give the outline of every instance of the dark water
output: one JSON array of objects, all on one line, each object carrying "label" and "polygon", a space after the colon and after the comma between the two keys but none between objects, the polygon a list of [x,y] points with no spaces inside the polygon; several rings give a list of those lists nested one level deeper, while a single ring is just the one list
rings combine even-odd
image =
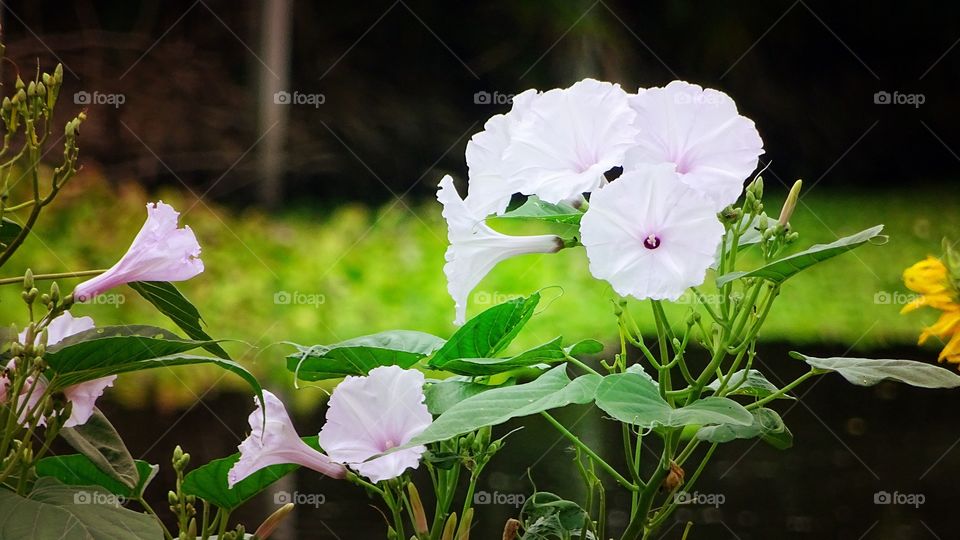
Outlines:
[{"label": "dark water", "polygon": [[[680,539],[685,522],[695,522],[690,539],[821,539],[907,539],[956,538],[957,482],[960,477],[960,432],[956,422],[960,393],[943,390],[921,390],[887,382],[871,388],[853,387],[836,374],[823,376],[798,389],[804,402],[780,401],[775,406],[795,436],[795,447],[784,452],[754,441],[737,441],[720,446],[701,480],[690,491],[720,505],[694,504],[684,505],[665,526],[659,538]],[[245,419],[251,407],[248,395],[222,394],[198,403],[188,412],[163,415],[148,411],[108,410],[107,414],[127,438],[132,452],[164,467],[149,493],[156,509],[164,508],[165,493],[173,481],[167,466],[173,445],[181,443],[199,462],[231,454],[247,428]],[[480,505],[472,539],[500,539],[504,521],[517,513],[509,496],[532,492],[531,478],[540,490],[552,491],[575,500],[581,495],[580,482],[572,467],[569,445],[539,418],[529,418],[487,468],[478,488],[507,504]],[[301,471],[286,489],[313,496],[323,504],[298,506],[290,538],[383,538],[385,527],[375,503],[354,487]],[[617,465],[621,442],[618,426],[590,407],[572,407],[557,414],[567,425]],[[767,345],[759,355],[772,382],[788,381],[805,371],[802,364],[787,357],[785,347]],[[629,500],[610,480],[608,496],[612,534],[624,527]],[[276,506],[270,493],[234,514],[252,529]],[[316,433],[323,422],[323,409],[295,421],[302,434]],[[871,357],[920,359],[920,351],[909,349],[872,352]],[[804,351],[823,356],[844,354],[845,348]],[[649,466],[656,458],[651,447],[644,462]],[[499,427],[496,433],[505,433],[520,423]],[[422,493],[427,491],[428,479],[419,478]],[[904,504],[876,504],[886,498]]]}]

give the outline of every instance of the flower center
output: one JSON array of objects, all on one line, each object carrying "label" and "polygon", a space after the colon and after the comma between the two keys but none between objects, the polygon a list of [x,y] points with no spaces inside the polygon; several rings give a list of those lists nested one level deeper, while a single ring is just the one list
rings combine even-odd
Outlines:
[{"label": "flower center", "polygon": [[661,239],[654,234],[650,234],[643,242],[644,247],[652,250],[658,248],[661,244]]}]

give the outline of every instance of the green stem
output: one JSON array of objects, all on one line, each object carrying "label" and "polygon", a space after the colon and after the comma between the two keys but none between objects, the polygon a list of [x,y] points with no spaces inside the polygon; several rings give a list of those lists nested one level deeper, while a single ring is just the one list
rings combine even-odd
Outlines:
[{"label": "green stem", "polygon": [[548,413],[544,411],[540,414],[556,429],[565,437],[573,443],[603,469],[609,474],[621,485],[625,488],[631,491],[637,491],[641,489],[639,485],[633,483],[625,478],[584,443],[575,435],[569,431],[558,421]]},{"label": "green stem", "polygon": [[[50,280],[65,279],[99,275],[107,271],[105,269],[97,269],[99,270],[94,270],[71,272],[40,274],[36,274],[33,276],[34,280]],[[25,278],[21,277],[12,277],[10,278],[0,278],[0,285],[17,284],[22,284]]]},{"label": "green stem", "polygon": [[815,369],[812,369],[796,379],[781,389],[755,402],[749,404],[744,407],[748,410],[751,410],[760,407],[770,402],[783,396],[788,392],[798,386],[811,377],[822,374]]}]

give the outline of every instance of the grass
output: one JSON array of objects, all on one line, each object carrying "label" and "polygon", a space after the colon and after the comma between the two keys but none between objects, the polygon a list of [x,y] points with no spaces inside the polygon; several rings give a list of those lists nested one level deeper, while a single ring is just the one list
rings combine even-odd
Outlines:
[{"label": "grass", "polygon": [[[4,268],[3,276],[16,276],[29,266],[37,273],[108,267],[119,257],[143,222],[145,202],[160,198],[180,209],[202,244],[205,273],[179,286],[202,311],[212,336],[240,341],[227,346],[273,386],[290,379],[281,361],[288,348],[279,342],[328,343],[392,328],[416,329],[447,337],[452,331],[453,306],[442,271],[446,232],[437,203],[406,201],[374,209],[353,203],[330,209],[321,205],[291,209],[272,216],[256,210],[236,212],[202,203],[176,190],[149,195],[137,187],[108,188],[103,182],[88,175],[77,179],[43,218],[21,251]],[[921,326],[930,322],[932,314],[898,315],[906,290],[899,279],[904,268],[930,253],[937,253],[942,236],[960,237],[960,200],[945,198],[946,188],[930,187],[895,193],[873,192],[842,193],[816,189],[803,197],[792,222],[801,235],[799,247],[827,241],[884,222],[891,240],[884,246],[869,245],[794,277],[786,285],[762,335],[763,339],[789,341],[798,348],[817,343],[843,343],[858,351],[914,342]],[[591,337],[612,338],[615,327],[609,286],[591,279],[582,248],[547,256],[528,256],[499,265],[472,295],[469,313],[476,313],[497,301],[543,289],[546,302],[516,344],[517,348],[534,345],[561,334],[571,340]],[[140,384],[119,384],[110,393],[130,405],[151,400],[166,408],[193,401],[221,376],[214,370],[165,370],[148,375],[126,375]],[[133,292],[124,288],[121,305],[77,306],[75,315],[92,315],[100,325],[136,322],[170,326]],[[24,323],[26,312],[19,299],[19,286],[0,289],[0,320]],[[670,310],[678,322],[686,305]],[[284,293],[291,293],[292,303],[283,303]],[[780,208],[777,202],[767,201],[768,209]],[[64,281],[60,287],[68,289],[76,282]]]}]

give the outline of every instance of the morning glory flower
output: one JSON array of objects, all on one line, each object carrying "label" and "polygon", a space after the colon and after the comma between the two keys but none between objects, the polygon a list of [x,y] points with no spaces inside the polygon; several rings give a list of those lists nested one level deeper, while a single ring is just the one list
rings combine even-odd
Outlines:
[{"label": "morning glory flower", "polygon": [[716,215],[713,203],[680,182],[672,164],[641,166],[626,172],[607,186],[592,194],[590,205],[581,222],[581,240],[586,249],[591,273],[596,277],[608,281],[619,295],[644,299],[678,299],[688,287],[702,284],[706,271],[713,261],[724,230]]},{"label": "morning glory flower", "polygon": [[477,215],[486,216],[505,212],[514,193],[520,193],[524,188],[522,180],[506,178],[503,173],[503,154],[510,142],[514,130],[529,109],[529,104],[540,94],[535,90],[531,89],[513,97],[511,111],[491,117],[484,125],[484,130],[474,135],[467,144],[465,155],[469,177],[468,194],[465,200],[467,206]]},{"label": "morning glory flower", "polygon": [[228,484],[231,488],[238,482],[265,467],[280,464],[296,464],[316,471],[333,478],[341,479],[345,477],[346,471],[343,466],[333,462],[327,456],[311,447],[299,437],[283,404],[276,396],[268,391],[264,391],[263,395],[267,410],[262,409],[260,402],[256,400],[256,408],[248,417],[251,434],[238,446],[241,456],[228,473]]},{"label": "morning glory flower", "polygon": [[453,184],[453,179],[448,174],[440,182],[437,197],[443,206],[443,216],[447,221],[450,246],[446,250],[444,271],[448,280],[448,291],[455,301],[456,311],[455,324],[463,324],[465,320],[467,297],[480,281],[499,262],[518,255],[537,253],[554,253],[563,247],[563,241],[555,235],[512,236],[499,233],[485,224],[484,217],[473,212],[461,198]]},{"label": "morning glory flower", "polygon": [[178,228],[178,213],[171,206],[161,202],[147,204],[147,220],[124,256],[112,267],[104,273],[78,285],[72,294],[77,302],[87,301],[107,290],[133,281],[181,281],[189,279],[202,272],[204,267],[200,257],[200,247],[193,232],[188,226]]},{"label": "morning glory flower", "polygon": [[763,153],[763,144],[752,120],[738,114],[735,102],[726,93],[681,81],[674,81],[662,88],[641,89],[629,102],[636,113],[634,125],[639,131],[635,146],[627,153],[624,168],[628,170],[644,164],[673,163],[682,181],[714,202],[715,212],[734,203],[742,193],[744,180],[756,169],[759,155]]},{"label": "morning glory flower", "polygon": [[585,79],[566,89],[554,89],[529,98],[518,124],[510,130],[510,140],[503,153],[502,173],[508,185],[521,186],[520,192],[553,203],[574,199],[601,186],[605,182],[604,173],[623,164],[625,154],[634,144],[639,131],[634,123],[636,112],[630,107],[628,95],[619,85],[590,79]]},{"label": "morning glory flower", "polygon": [[[71,414],[62,427],[75,427],[85,424],[93,414],[96,400],[102,395],[106,388],[112,386],[118,375],[110,375],[69,386],[63,389],[64,396],[71,404]],[[47,345],[51,346],[72,335],[94,328],[95,324],[91,317],[75,317],[68,311],[64,311],[61,315],[52,320],[46,328],[47,332]],[[31,378],[24,386],[24,394],[30,393],[28,404],[21,418],[21,423],[26,420],[26,414],[30,409],[34,408],[46,389],[47,381],[41,377],[35,384]],[[19,336],[20,342],[25,344],[26,336],[26,329]],[[46,425],[46,420],[41,418],[38,425]]]},{"label": "morning glory flower", "polygon": [[414,437],[423,432],[433,421],[426,407],[423,389],[424,375],[417,370],[405,370],[397,366],[382,366],[371,370],[367,376],[347,376],[335,389],[331,396],[324,426],[319,435],[319,441],[332,460],[347,465],[374,483],[398,477],[407,469],[416,469],[427,447],[421,445],[393,452],[371,460],[370,458],[406,444]]}]

